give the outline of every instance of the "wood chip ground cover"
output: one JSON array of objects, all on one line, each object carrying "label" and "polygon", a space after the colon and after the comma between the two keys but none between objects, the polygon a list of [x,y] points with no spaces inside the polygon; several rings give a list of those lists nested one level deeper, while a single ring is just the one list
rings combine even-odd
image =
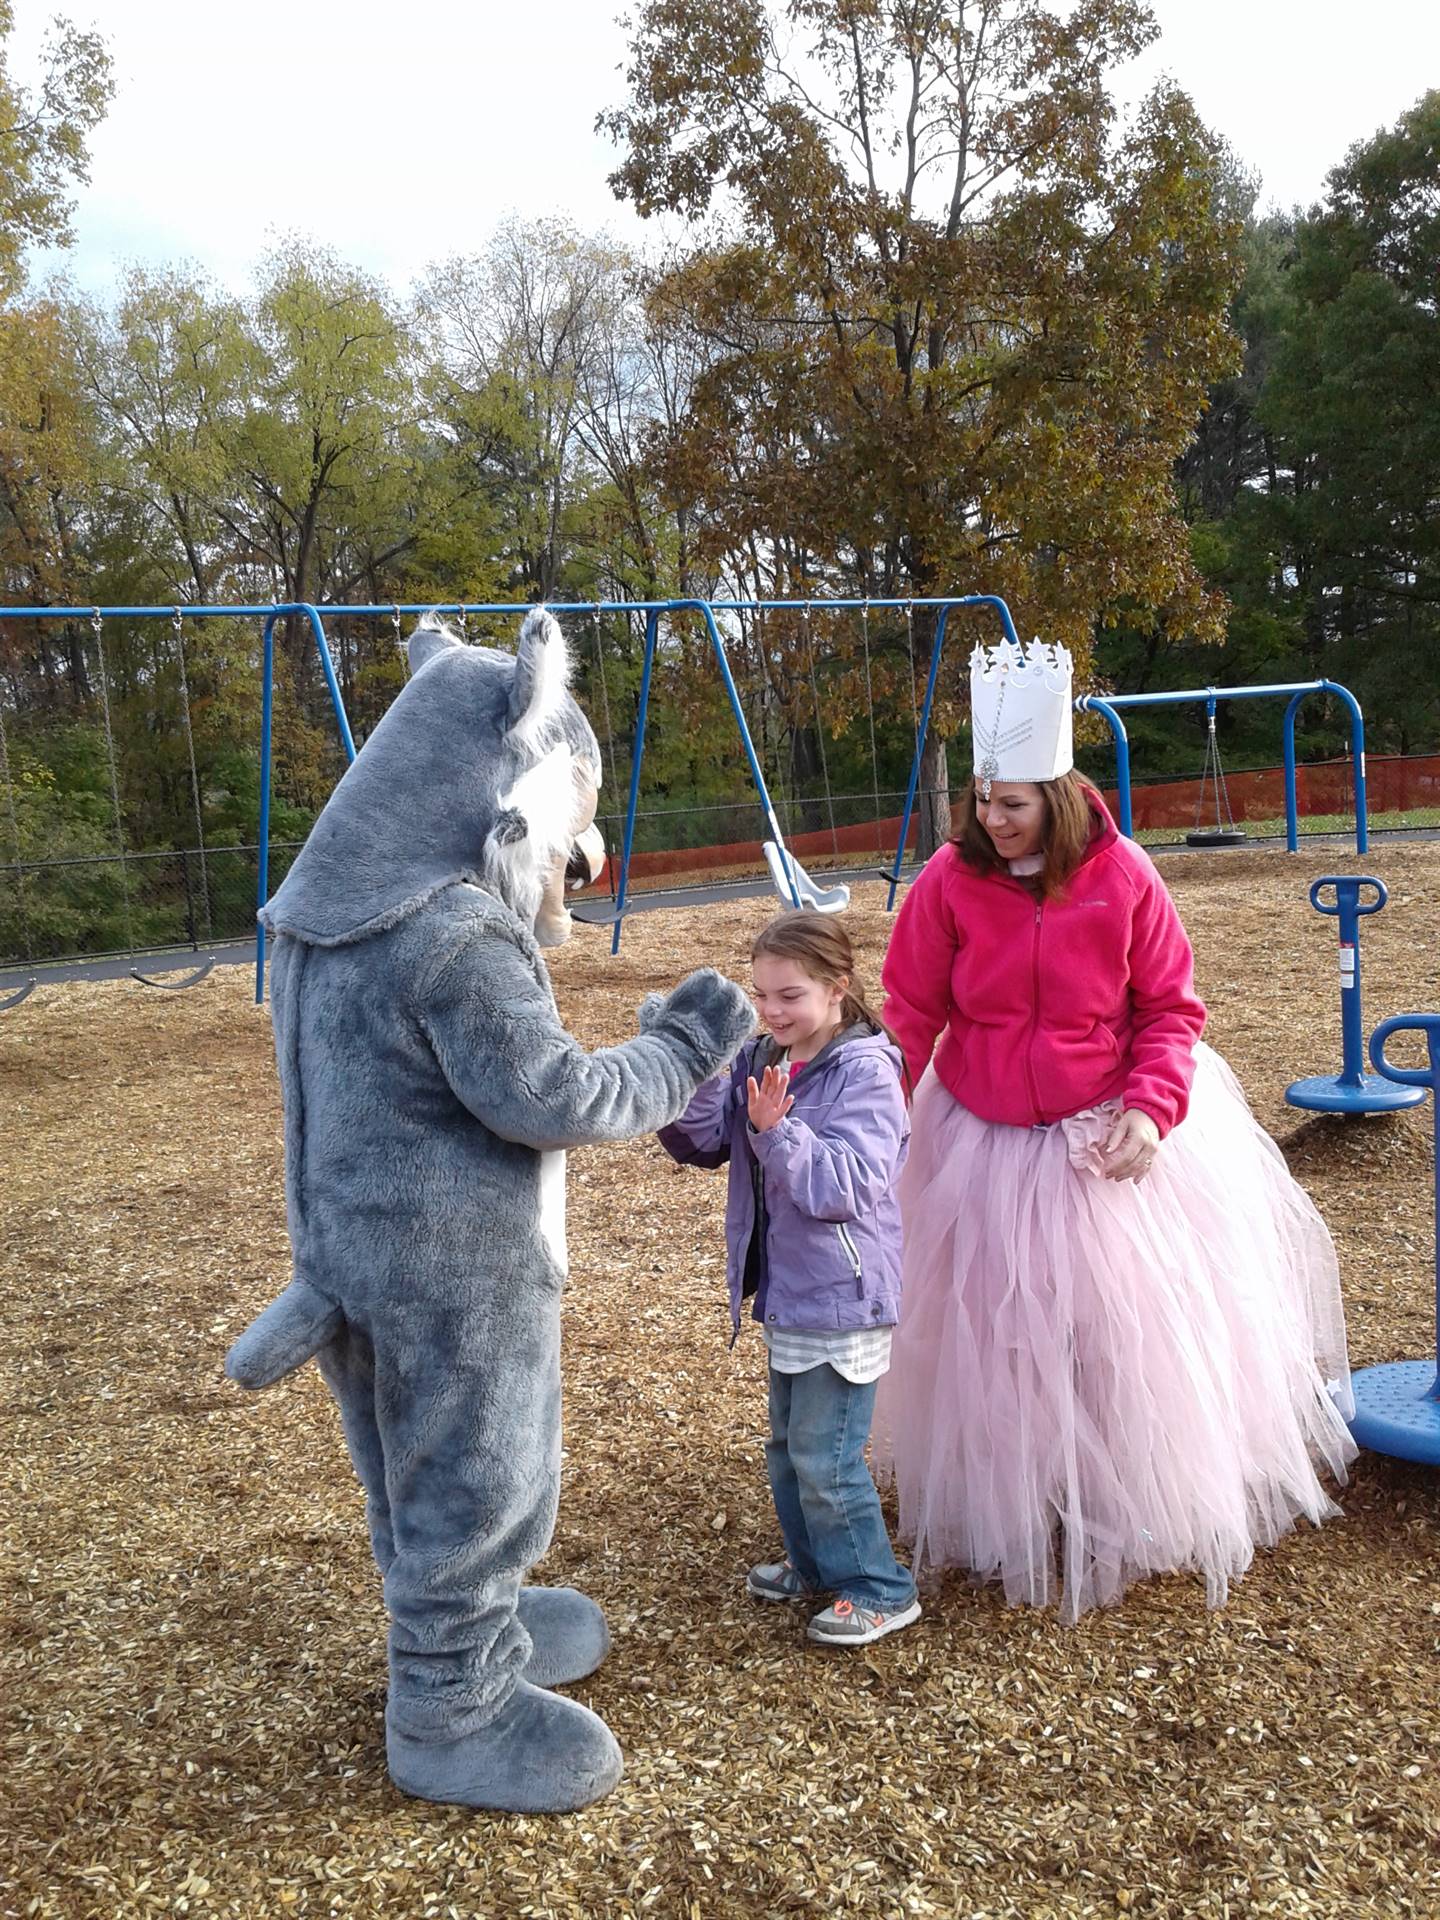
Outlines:
[{"label": "wood chip ground cover", "polygon": [[[720,1231],[723,1181],[672,1167],[652,1141],[572,1156],[565,1340],[567,1465],[559,1527],[542,1577],[581,1584],[607,1607],[616,1649],[580,1695],[608,1718],[627,1752],[625,1782],[604,1804],[562,1821],[478,1817],[403,1800],[383,1774],[384,1611],[334,1410],[313,1367],[262,1398],[244,1398],[220,1379],[225,1346],[287,1277],[277,1099],[268,1022],[238,967],[176,998],[124,982],[42,989],[0,1024],[0,1289],[6,1606],[0,1916],[385,1916],[956,1916],[1440,1915],[1440,1473],[1364,1456],[1344,1497],[1344,1520],[1262,1554],[1223,1612],[1207,1613],[1198,1581],[1171,1577],[1069,1631],[950,1575],[926,1586],[923,1625],[856,1658],[810,1647],[795,1613],[746,1602],[742,1571],[776,1546],[763,1472],[763,1355],[754,1337],[727,1351]],[[1308,880],[1354,859],[1245,853],[1162,861],[1195,941],[1212,1034],[1337,1235],[1355,1364],[1433,1351],[1430,1113],[1346,1125],[1302,1118],[1281,1102],[1288,1079],[1339,1065],[1334,928],[1306,906]],[[740,901],[631,919],[618,961],[593,929],[552,958],[563,1014],[587,1045],[627,1037],[640,996],[708,960],[740,977],[764,903]],[[1392,903],[1363,932],[1367,1017],[1440,1004],[1440,848],[1391,845],[1360,864],[1388,881]],[[861,886],[850,919],[873,982],[889,924],[880,884]]]}]

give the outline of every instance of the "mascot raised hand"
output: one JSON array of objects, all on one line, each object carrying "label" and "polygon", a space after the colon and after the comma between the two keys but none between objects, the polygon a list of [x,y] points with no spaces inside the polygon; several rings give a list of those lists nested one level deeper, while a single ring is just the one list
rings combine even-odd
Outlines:
[{"label": "mascot raised hand", "polygon": [[526,618],[516,655],[462,644],[432,615],[409,640],[412,678],[343,778],[262,919],[274,939],[271,1004],[284,1107],[287,1209],[294,1261],[293,1283],[236,1342],[226,1362],[232,1380],[262,1388],[314,1356],[338,1404],[351,1457],[368,1497],[368,1524],[390,1618],[386,1756],[396,1786],[424,1799],[518,1812],[573,1810],[611,1790],[622,1772],[621,1752],[601,1718],[551,1689],[593,1671],[610,1644],[600,1607],[577,1591],[523,1585],[552,1538],[560,1465],[560,1297],[565,1278],[564,1149],[643,1135],[676,1119],[699,1084],[729,1061],[753,1026],[746,995],[712,970],[691,974],[623,1045],[586,1053],[562,1027],[538,944],[566,938],[565,881],[599,873],[597,740],[568,691],[564,640],[553,618],[539,609]]}]

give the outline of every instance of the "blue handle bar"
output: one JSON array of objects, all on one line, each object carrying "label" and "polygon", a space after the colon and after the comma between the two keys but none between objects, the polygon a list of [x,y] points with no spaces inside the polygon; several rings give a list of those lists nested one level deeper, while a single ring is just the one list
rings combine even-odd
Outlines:
[{"label": "blue handle bar", "polygon": [[[1428,1088],[1433,1094],[1440,1085],[1440,1013],[1410,1013],[1393,1016],[1382,1022],[1369,1037],[1369,1052],[1371,1061],[1377,1072],[1397,1083]],[[1414,1031],[1425,1035],[1429,1053],[1429,1068],[1425,1069],[1399,1067],[1388,1061],[1385,1055],[1386,1042],[1393,1033]]]},{"label": "blue handle bar", "polygon": [[[1363,916],[1378,912],[1387,904],[1388,892],[1383,882],[1374,876],[1332,876],[1319,877],[1311,886],[1309,896],[1312,907],[1323,915],[1335,917],[1345,909],[1341,894],[1342,887],[1350,897],[1349,904],[1351,911]],[[1360,890],[1366,886],[1375,889],[1376,898],[1368,905],[1361,903]],[[1321,889],[1335,888],[1334,904],[1327,905],[1319,898]]]}]

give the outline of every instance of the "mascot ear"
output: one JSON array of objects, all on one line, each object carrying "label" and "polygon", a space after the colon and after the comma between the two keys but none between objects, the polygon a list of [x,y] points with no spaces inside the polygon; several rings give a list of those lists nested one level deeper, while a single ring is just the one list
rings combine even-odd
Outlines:
[{"label": "mascot ear", "polygon": [[545,724],[559,711],[569,675],[569,662],[565,639],[556,621],[544,607],[536,607],[527,617],[521,630],[508,707],[509,734],[534,751]]},{"label": "mascot ear", "polygon": [[438,613],[432,610],[423,614],[412,632],[407,645],[408,658],[411,674],[416,673],[440,652],[463,644]]}]

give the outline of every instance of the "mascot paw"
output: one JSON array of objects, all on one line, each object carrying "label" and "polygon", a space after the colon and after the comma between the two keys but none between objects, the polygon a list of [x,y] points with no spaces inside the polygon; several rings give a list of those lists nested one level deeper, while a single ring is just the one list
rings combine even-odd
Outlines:
[{"label": "mascot paw", "polygon": [[672,1033],[690,1044],[706,1078],[728,1063],[755,1027],[755,1016],[748,994],[739,986],[713,969],[705,968],[692,973],[668,996],[660,1013],[652,1018],[650,1030]]},{"label": "mascot paw", "polygon": [[421,1740],[397,1731],[387,1715],[387,1758],[391,1779],[402,1792],[417,1798],[447,1804],[515,1813],[560,1813],[576,1810],[610,1793],[623,1773],[623,1757],[613,1736],[599,1716],[575,1702],[521,1681],[497,1717],[482,1729],[454,1741]]},{"label": "mascot paw", "polygon": [[610,1650],[610,1636],[602,1609],[591,1599],[573,1588],[522,1587],[517,1604],[518,1619],[532,1640],[532,1653],[525,1669],[525,1679],[534,1686],[546,1688],[570,1684],[596,1671]]},{"label": "mascot paw", "polygon": [[657,992],[651,992],[644,997],[638,1011],[638,1023],[641,1033],[647,1033],[655,1030],[661,1022],[668,1003],[668,996]]}]

